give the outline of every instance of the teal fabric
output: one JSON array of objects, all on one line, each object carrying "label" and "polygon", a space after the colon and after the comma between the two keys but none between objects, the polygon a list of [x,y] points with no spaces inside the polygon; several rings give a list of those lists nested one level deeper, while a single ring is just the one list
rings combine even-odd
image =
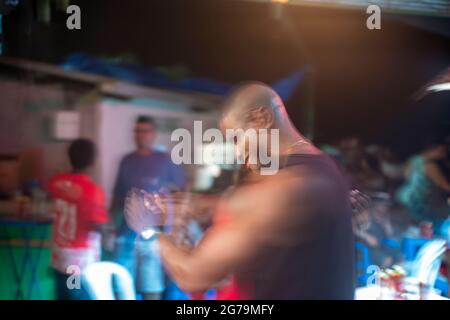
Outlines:
[{"label": "teal fabric", "polygon": [[410,161],[410,172],[409,176],[402,187],[398,190],[397,198],[401,204],[402,204],[407,208],[414,219],[420,221],[440,221],[446,219],[448,216],[450,211],[446,201],[447,196],[444,191],[434,184],[426,175],[425,170],[426,161],[424,157],[420,156],[415,156]]}]

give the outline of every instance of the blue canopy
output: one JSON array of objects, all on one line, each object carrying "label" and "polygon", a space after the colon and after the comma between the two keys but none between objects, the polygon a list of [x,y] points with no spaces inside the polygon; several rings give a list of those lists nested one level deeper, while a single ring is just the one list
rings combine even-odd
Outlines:
[{"label": "blue canopy", "polygon": [[[226,95],[233,89],[233,84],[221,81],[209,79],[204,77],[193,77],[180,80],[174,80],[161,70],[143,67],[125,63],[118,64],[105,61],[83,53],[76,53],[69,56],[61,66],[66,70],[76,70],[109,77],[147,86],[178,90],[187,90],[219,95]],[[272,84],[275,91],[280,95],[283,100],[288,100],[305,78],[307,68],[305,67],[290,74],[286,77]]]}]

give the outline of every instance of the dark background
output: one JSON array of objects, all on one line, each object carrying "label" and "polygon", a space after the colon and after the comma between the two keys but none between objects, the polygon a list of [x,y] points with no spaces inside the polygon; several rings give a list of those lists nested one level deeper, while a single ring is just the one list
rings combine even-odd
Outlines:
[{"label": "dark background", "polygon": [[52,20],[48,24],[37,21],[33,1],[23,1],[18,8],[4,18],[5,51],[7,55],[60,64],[72,52],[87,52],[103,58],[132,53],[137,63],[150,67],[181,64],[189,68],[193,75],[235,83],[245,80],[258,80],[270,83],[305,65],[311,66],[308,79],[287,103],[289,112],[297,126],[303,129],[307,126],[305,107],[312,102],[315,107],[315,141],[330,143],[347,136],[358,136],[367,142],[377,142],[389,144],[406,153],[418,148],[415,142],[446,134],[449,130],[450,112],[450,99],[447,93],[436,94],[417,101],[413,97],[418,90],[450,64],[450,18],[413,15],[404,16],[382,13],[382,30],[367,30],[366,25],[367,14],[364,9],[333,9],[286,5],[280,16],[275,14],[274,5],[255,2],[224,0],[197,1],[86,0],[71,2],[80,6],[82,13],[82,31],[70,31],[65,27],[67,15],[63,12],[52,12]]}]

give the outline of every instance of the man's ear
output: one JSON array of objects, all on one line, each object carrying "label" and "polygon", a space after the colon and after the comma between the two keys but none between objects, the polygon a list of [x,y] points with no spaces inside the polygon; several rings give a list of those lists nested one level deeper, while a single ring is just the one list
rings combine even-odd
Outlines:
[{"label": "man's ear", "polygon": [[272,126],[274,119],[274,114],[272,109],[267,107],[255,107],[257,108],[253,108],[246,112],[245,117],[246,122],[248,127],[253,128],[269,128]]}]

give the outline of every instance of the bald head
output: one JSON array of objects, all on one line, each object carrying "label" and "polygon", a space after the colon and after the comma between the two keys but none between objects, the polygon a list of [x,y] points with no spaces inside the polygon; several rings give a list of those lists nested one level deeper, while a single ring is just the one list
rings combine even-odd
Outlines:
[{"label": "bald head", "polygon": [[265,84],[256,82],[252,82],[244,85],[239,86],[236,90],[235,89],[225,102],[224,107],[224,112],[243,112],[259,107],[265,107],[269,108],[274,109],[278,107],[284,107],[282,100],[274,90]]},{"label": "bald head", "polygon": [[292,126],[283,102],[279,95],[273,89],[267,85],[259,82],[252,82],[242,85],[234,90],[226,100],[223,106],[222,125],[226,127],[255,128],[277,128],[282,129]]},{"label": "bald head", "polygon": [[[283,102],[277,93],[270,87],[262,83],[253,82],[241,86],[234,91],[226,100],[223,107],[223,113],[220,125],[222,130],[227,134],[227,142],[234,142],[236,153],[240,158],[245,160],[245,163],[250,170],[263,169],[260,165],[272,164],[269,168],[268,172],[272,172],[272,166],[278,170],[278,158],[280,154],[287,154],[294,151],[299,152],[316,152],[297,130],[291,122],[285,108]],[[267,158],[257,149],[266,151]],[[239,134],[228,135],[229,131],[232,131]],[[269,158],[270,161],[265,161]]]}]

